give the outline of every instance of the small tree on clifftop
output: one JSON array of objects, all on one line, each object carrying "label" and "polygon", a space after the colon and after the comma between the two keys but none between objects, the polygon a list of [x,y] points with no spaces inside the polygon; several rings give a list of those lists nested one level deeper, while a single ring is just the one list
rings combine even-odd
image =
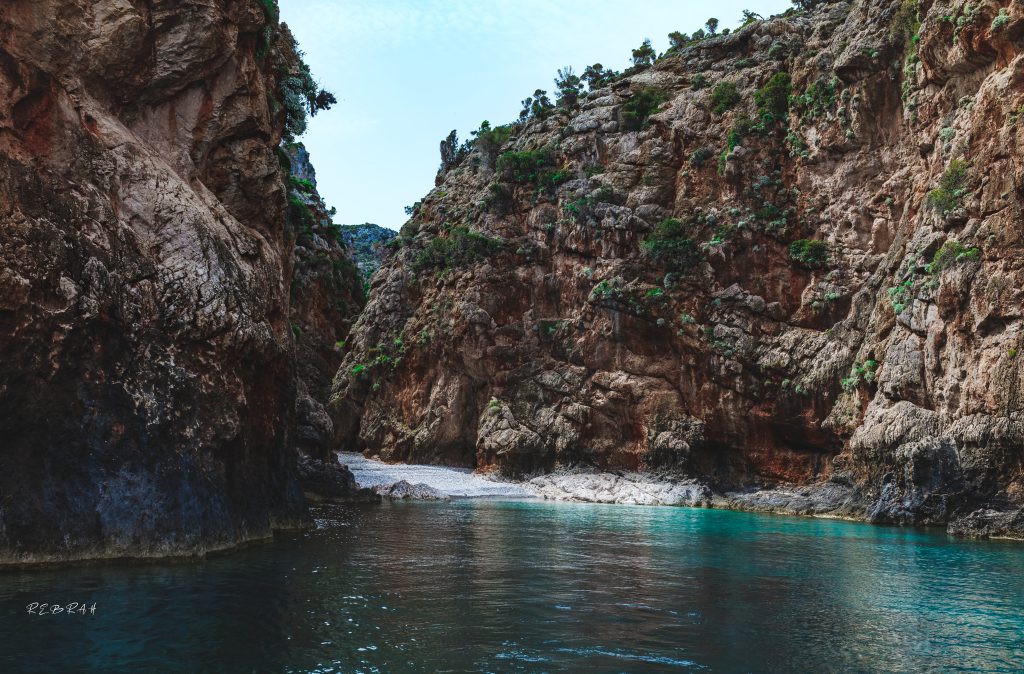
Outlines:
[{"label": "small tree on clifftop", "polygon": [[452,130],[446,139],[442,140],[440,144],[441,166],[440,171],[446,172],[455,165],[458,157],[458,140],[456,130]]},{"label": "small tree on clifftop", "polygon": [[605,69],[601,63],[597,63],[586,67],[582,78],[587,84],[590,91],[597,89],[609,83],[616,77],[616,73],[610,69]]},{"label": "small tree on clifftop", "polygon": [[528,97],[522,101],[523,108],[520,113],[519,117],[521,121],[525,121],[530,118],[544,119],[554,108],[545,90],[536,89],[532,97]]},{"label": "small tree on clifftop", "polygon": [[645,39],[641,46],[632,51],[632,60],[635,66],[642,67],[653,65],[657,55],[651,44],[650,39]]},{"label": "small tree on clifftop", "polygon": [[571,108],[577,104],[582,88],[582,81],[580,77],[575,74],[572,66],[568,66],[558,71],[558,76],[555,80],[557,90],[556,99],[559,106],[566,108]]}]

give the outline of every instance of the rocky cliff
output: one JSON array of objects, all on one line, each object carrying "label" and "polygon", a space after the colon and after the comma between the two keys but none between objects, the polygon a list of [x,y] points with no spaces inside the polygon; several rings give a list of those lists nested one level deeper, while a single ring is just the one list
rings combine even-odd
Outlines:
[{"label": "rocky cliff", "polygon": [[323,407],[329,396],[331,381],[341,362],[341,348],[355,317],[365,304],[364,281],[355,263],[355,249],[346,242],[342,228],[333,223],[335,209],[327,207],[317,189],[315,170],[303,143],[285,145],[289,171],[289,202],[286,216],[295,233],[295,268],[290,288],[291,310],[291,327],[296,341],[297,369],[297,447],[315,459],[330,459],[333,442],[333,422]]},{"label": "rocky cliff", "polygon": [[0,9],[0,353],[0,563],[122,556],[196,555],[269,536],[273,529],[301,523],[305,513],[295,467],[296,315],[300,326],[310,313],[290,302],[297,231],[289,207],[278,144],[284,132],[301,130],[303,105],[314,112],[330,103],[330,96],[307,89],[311,79],[272,0],[210,0],[200,3],[116,0],[8,0]]},{"label": "rocky cliff", "polygon": [[369,280],[379,267],[389,252],[388,243],[397,236],[397,232],[371,223],[366,223],[359,225],[349,225],[341,226],[345,242],[351,249],[358,268],[365,279]]},{"label": "rocky cliff", "polygon": [[666,470],[699,478],[740,505],[904,523],[943,523],[986,507],[1008,511],[1024,505],[1024,383],[1021,208],[1024,201],[1024,22],[1020,3],[857,0],[827,3],[683,46],[649,66],[601,82],[575,105],[535,109],[525,122],[481,131],[472,145],[446,155],[444,172],[395,243],[397,251],[378,272],[334,386],[333,409],[339,443],[389,460],[445,463],[524,474],[580,463],[606,469]]}]

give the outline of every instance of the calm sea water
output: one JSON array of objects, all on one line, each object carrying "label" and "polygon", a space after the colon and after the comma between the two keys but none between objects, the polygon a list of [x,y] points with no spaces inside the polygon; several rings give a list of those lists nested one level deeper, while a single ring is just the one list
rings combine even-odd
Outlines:
[{"label": "calm sea water", "polygon": [[[703,510],[527,502],[458,501],[450,503],[395,503],[378,507],[338,506],[319,509],[317,530],[283,537],[272,544],[198,564],[98,567],[0,574],[0,672],[138,672],[411,672],[416,671],[571,672],[949,672],[953,671],[1016,672],[1024,671],[1024,545],[956,542],[939,533],[839,522]],[[29,602],[66,603],[96,602],[96,615],[27,616]]]}]

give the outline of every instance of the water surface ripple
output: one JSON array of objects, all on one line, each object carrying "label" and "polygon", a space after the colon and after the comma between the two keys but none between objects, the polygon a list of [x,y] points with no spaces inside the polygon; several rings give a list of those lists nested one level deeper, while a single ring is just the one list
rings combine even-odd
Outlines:
[{"label": "water surface ripple", "polygon": [[[88,567],[0,574],[0,671],[219,672],[464,672],[1019,672],[1024,670],[1024,545],[950,541],[944,533],[722,511],[520,501],[455,501],[448,503],[397,503],[380,506],[326,506],[317,510],[317,530],[280,537],[275,543],[199,564]],[[28,616],[23,611],[28,602],[97,602],[96,616]]]}]

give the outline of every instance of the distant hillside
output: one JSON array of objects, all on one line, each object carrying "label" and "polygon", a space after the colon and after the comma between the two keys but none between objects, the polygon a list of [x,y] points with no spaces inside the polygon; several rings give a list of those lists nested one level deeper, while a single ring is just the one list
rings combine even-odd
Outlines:
[{"label": "distant hillside", "polygon": [[365,223],[358,225],[347,225],[341,227],[344,239],[351,249],[358,268],[365,278],[369,279],[379,267],[386,251],[384,245],[397,236],[397,232],[374,224]]}]

